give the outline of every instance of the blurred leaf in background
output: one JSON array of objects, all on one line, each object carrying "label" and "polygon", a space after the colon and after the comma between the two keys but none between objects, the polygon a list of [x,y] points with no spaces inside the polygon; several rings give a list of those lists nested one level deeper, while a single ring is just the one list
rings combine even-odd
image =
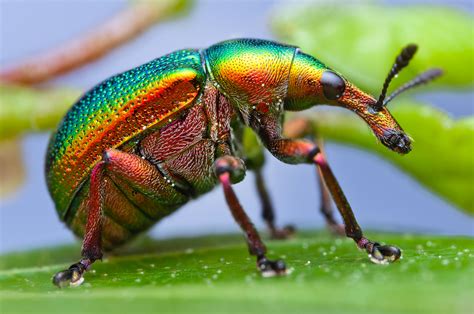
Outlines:
[{"label": "blurred leaf in background", "polygon": [[445,71],[445,75],[430,86],[434,88],[439,87],[474,88],[473,56],[474,52],[474,31],[472,14],[447,7],[423,5],[411,5],[399,6],[383,5],[378,1],[337,1],[321,1],[299,6],[293,3],[278,10],[272,16],[272,27],[279,40],[297,45],[304,51],[314,56],[341,73],[348,79],[363,89],[375,94],[379,93],[383,82],[395,57],[403,47],[409,43],[419,44],[419,51],[411,63],[400,75],[398,81],[403,82],[431,67],[440,67]]},{"label": "blurred leaf in background", "polygon": [[46,131],[55,127],[61,118],[74,101],[79,97],[81,91],[65,88],[39,89],[9,85],[0,85],[0,198],[6,197],[16,191],[23,183],[25,176],[25,172],[22,155],[21,144],[22,135],[28,133]]},{"label": "blurred leaf in background", "polygon": [[[377,96],[389,68],[400,49],[408,43],[416,43],[421,48],[410,64],[400,75],[397,82],[405,82],[414,76],[434,66],[441,67],[446,74],[428,86],[441,89],[457,88],[472,89],[474,85],[473,59],[474,53],[474,27],[472,15],[452,8],[422,5],[411,5],[399,6],[381,5],[379,1],[360,1],[352,3],[345,1],[319,1],[301,6],[285,6],[274,13],[272,20],[273,29],[279,39],[296,45],[342,73],[346,78]],[[474,157],[474,117],[469,117],[455,121],[439,110],[426,105],[422,105],[406,99],[397,101],[404,106],[394,106],[392,112],[402,126],[414,139],[413,151],[405,157],[397,155],[378,144],[371,133],[357,117],[339,112],[320,112],[310,118],[321,137],[353,145],[374,152],[391,161],[426,186],[468,213],[474,214]]]},{"label": "blurred leaf in background", "polygon": [[379,144],[370,130],[364,123],[349,113],[330,111],[318,112],[304,117],[312,123],[317,135],[346,144],[353,145],[378,154],[390,161],[408,173],[431,190],[443,197],[466,212],[474,215],[474,160],[473,156],[474,148],[474,117],[470,116],[456,121],[433,107],[405,100],[402,105],[394,106],[391,111],[410,136],[414,138],[413,151],[406,155],[396,154]]},{"label": "blurred leaf in background", "polygon": [[28,87],[9,85],[0,85],[0,141],[11,138],[17,137],[23,134],[36,132],[47,131],[57,126],[60,120],[65,113],[78,98],[81,94],[80,90],[69,88],[61,88],[37,89]]}]

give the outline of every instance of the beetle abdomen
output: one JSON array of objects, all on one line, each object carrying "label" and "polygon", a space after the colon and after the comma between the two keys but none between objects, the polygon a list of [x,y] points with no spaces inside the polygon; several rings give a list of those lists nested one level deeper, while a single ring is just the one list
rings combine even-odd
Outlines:
[{"label": "beetle abdomen", "polygon": [[145,129],[163,126],[175,119],[178,112],[191,106],[203,87],[205,76],[199,52],[195,50],[180,50],[131,70],[115,76],[103,82],[84,95],[68,112],[50,142],[47,155],[46,172],[48,187],[60,216],[63,220],[75,194],[88,177],[95,164],[100,161],[105,150],[118,147],[129,140],[141,135]]},{"label": "beetle abdomen", "polygon": [[[107,169],[103,185],[102,242],[104,249],[108,250],[123,244],[137,234],[149,228],[155,223],[173,212],[188,201],[190,197],[196,197],[209,191],[217,185],[217,178],[214,172],[214,163],[219,145],[230,140],[230,123],[236,116],[231,104],[212,86],[207,85],[203,95],[191,108],[184,110],[180,118],[167,125],[160,128],[145,136],[125,154],[118,154],[122,156],[133,156],[159,170],[159,174],[149,177],[151,186],[140,186],[126,178],[131,177],[140,172],[124,159],[120,164],[128,164],[127,174],[118,172],[111,164]],[[76,193],[65,220],[74,233],[80,237],[84,236],[90,199],[89,180],[87,180]],[[118,156],[111,156],[125,148],[120,148],[107,153],[107,157],[117,161]]]},{"label": "beetle abdomen", "polygon": [[[188,197],[171,187],[164,176],[152,178],[160,188],[158,188],[153,195],[147,195],[141,191],[137,190],[127,179],[112,171],[109,171],[104,180],[102,188],[104,197],[103,201],[102,222],[102,243],[105,250],[109,250],[121,245],[136,235],[146,230],[155,223],[168,215],[188,201]],[[66,217],[66,223],[73,232],[78,236],[82,238],[84,236],[89,208],[90,197],[89,180],[83,185],[75,196]]]},{"label": "beetle abdomen", "polygon": [[[201,101],[190,108],[182,118],[160,129],[160,131],[152,134],[144,138],[140,143],[140,154],[149,161],[158,166],[165,175],[179,188],[184,191],[189,196],[195,197],[207,192],[214,187],[217,181],[213,171],[213,163],[215,159],[215,149],[216,143],[211,139],[210,126],[214,123],[213,118],[206,115],[205,106],[214,106],[217,104],[203,104]],[[204,95],[203,99],[207,99]]]}]

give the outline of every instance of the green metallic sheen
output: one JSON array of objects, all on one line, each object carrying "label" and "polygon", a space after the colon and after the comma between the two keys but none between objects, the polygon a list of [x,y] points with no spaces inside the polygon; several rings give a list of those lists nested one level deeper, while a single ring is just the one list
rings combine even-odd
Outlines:
[{"label": "green metallic sheen", "polygon": [[[142,121],[133,121],[128,117],[131,112],[141,110],[144,101],[153,92],[158,93],[160,84],[191,77],[202,87],[205,81],[205,74],[202,67],[201,57],[197,50],[180,50],[110,78],[99,84],[88,92],[69,110],[51,138],[46,157],[46,175],[49,191],[56,205],[56,209],[60,217],[64,217],[76,192],[85,181],[94,165],[101,159],[101,155],[106,149],[118,147],[138,135],[145,129],[151,128],[155,125],[162,124],[163,117],[168,118],[169,108],[161,108],[157,101],[150,103],[146,112],[150,115],[155,114],[155,118],[143,117]],[[92,155],[84,149],[93,144],[99,147]],[[108,127],[115,127],[114,134],[104,134]],[[172,111],[179,111],[180,107],[176,106]],[[118,119],[124,119],[122,123],[116,124]],[[87,158],[88,162],[82,162]]]}]

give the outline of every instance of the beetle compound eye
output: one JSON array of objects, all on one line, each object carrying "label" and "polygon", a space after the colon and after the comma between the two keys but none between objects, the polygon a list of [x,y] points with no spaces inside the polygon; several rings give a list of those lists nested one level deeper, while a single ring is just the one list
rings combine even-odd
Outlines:
[{"label": "beetle compound eye", "polygon": [[342,96],[345,89],[345,83],[343,79],[337,74],[331,71],[325,71],[322,75],[321,80],[320,80],[323,88],[323,92],[325,96],[328,100],[335,100]]}]

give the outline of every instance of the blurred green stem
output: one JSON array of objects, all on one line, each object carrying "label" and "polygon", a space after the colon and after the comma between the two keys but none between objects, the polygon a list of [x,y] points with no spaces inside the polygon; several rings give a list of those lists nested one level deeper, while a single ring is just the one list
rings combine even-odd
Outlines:
[{"label": "blurred green stem", "polygon": [[7,139],[14,138],[25,133],[48,131],[55,127],[61,118],[81,94],[81,90],[64,88],[48,89],[34,89],[29,87],[25,87],[5,85],[0,85],[0,141]]},{"label": "blurred green stem", "polygon": [[0,81],[19,84],[34,84],[43,82],[62,74],[66,73],[86,64],[98,59],[113,49],[127,42],[140,34],[154,24],[179,12],[188,6],[189,0],[165,0],[161,1],[133,1],[131,5],[101,25],[86,33],[44,53],[26,60],[14,67],[0,72]]},{"label": "blurred green stem", "polygon": [[0,141],[0,199],[10,194],[23,184],[25,176],[25,171],[22,160],[21,142],[16,139],[8,139],[10,140]]}]

